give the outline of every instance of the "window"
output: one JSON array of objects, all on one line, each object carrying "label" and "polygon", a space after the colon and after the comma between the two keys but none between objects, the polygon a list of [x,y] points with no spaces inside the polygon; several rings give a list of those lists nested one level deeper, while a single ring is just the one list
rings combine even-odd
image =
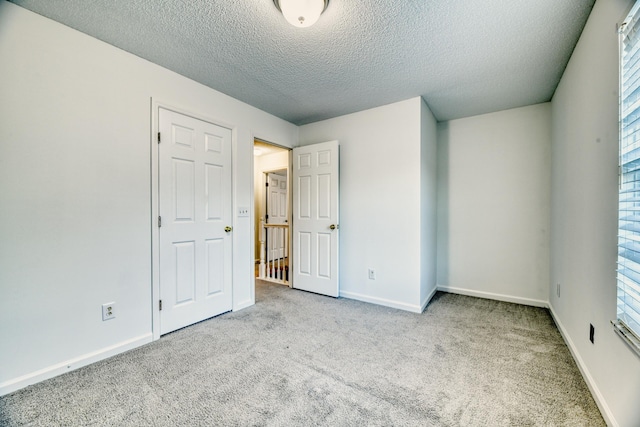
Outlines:
[{"label": "window", "polygon": [[617,290],[617,321],[614,325],[617,332],[640,354],[640,11],[640,2],[636,2],[627,18],[620,27],[620,125],[619,170],[620,177],[619,194],[619,204]]}]

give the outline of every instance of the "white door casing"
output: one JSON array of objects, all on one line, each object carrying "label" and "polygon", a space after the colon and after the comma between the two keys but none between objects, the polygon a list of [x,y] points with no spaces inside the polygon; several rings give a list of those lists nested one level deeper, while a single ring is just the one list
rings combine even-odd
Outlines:
[{"label": "white door casing", "polygon": [[158,211],[161,219],[161,226],[159,230],[159,283],[162,306],[160,313],[160,333],[164,334],[225,312],[232,310],[232,235],[224,228],[232,225],[231,164],[231,130],[160,107],[158,125],[161,138],[158,157],[159,195]]},{"label": "white door casing", "polygon": [[293,149],[293,272],[293,288],[304,290],[335,297],[339,296],[338,260],[339,260],[339,150],[338,140]]}]

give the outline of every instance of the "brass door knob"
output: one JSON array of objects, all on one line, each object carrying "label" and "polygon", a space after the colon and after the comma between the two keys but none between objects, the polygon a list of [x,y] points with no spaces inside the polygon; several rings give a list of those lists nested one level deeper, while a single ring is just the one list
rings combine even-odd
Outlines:
[{"label": "brass door knob", "polygon": [[233,228],[230,226],[226,226],[224,229],[224,231],[228,233],[232,231]]},{"label": "brass door knob", "polygon": [[335,230],[339,228],[339,226],[335,224],[331,224],[329,228],[332,230]]}]

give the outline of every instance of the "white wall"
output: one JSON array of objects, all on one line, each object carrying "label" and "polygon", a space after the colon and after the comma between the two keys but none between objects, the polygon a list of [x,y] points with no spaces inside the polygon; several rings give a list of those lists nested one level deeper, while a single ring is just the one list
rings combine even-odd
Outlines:
[{"label": "white wall", "polygon": [[[420,311],[421,271],[421,101],[420,97],[300,127],[300,144],[304,145],[338,139],[340,146],[340,294],[347,297],[414,311]],[[369,268],[376,270],[376,280],[369,280],[367,274]]]},{"label": "white wall", "polygon": [[421,234],[421,287],[420,294],[421,308],[424,308],[436,291],[437,279],[436,273],[437,269],[437,187],[437,123],[431,111],[425,101],[421,99],[420,111],[421,115]]},{"label": "white wall", "polygon": [[533,305],[545,306],[548,297],[549,281],[550,183],[550,103],[536,105],[440,123],[438,129],[438,288],[448,291]]},{"label": "white wall", "polygon": [[[7,2],[0,3],[0,237],[0,394],[150,341],[152,329],[150,154],[151,150],[151,97],[231,126],[234,131],[234,203],[238,206],[252,206],[252,149],[254,136],[292,147],[298,138],[295,126],[118,49]],[[234,305],[235,309],[253,303],[252,223],[249,217],[234,219]],[[101,303],[116,301],[116,320],[101,321]]]},{"label": "white wall", "polygon": [[[618,65],[616,24],[622,21],[632,4],[632,0],[598,0],[593,10],[552,101],[552,224],[550,305],[557,323],[593,391],[603,413],[610,425],[640,426],[640,360],[614,332],[609,322],[616,319],[616,284],[615,280],[617,231],[617,206],[618,98]],[[588,338],[590,322],[595,328],[595,343],[591,344]],[[561,286],[560,298],[555,293],[558,282]]]}]

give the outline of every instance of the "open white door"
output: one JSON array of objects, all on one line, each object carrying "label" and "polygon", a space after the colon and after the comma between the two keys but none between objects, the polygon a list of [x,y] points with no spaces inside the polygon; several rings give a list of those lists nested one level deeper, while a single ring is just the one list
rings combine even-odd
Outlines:
[{"label": "open white door", "polygon": [[293,149],[293,270],[293,287],[299,289],[335,297],[339,295],[338,265],[339,233],[339,146],[337,140]]},{"label": "open white door", "polygon": [[231,189],[231,130],[160,107],[159,118],[160,143],[159,148],[159,275],[161,304],[160,319],[160,333],[165,334],[232,309],[232,241],[231,230],[232,220]]}]

